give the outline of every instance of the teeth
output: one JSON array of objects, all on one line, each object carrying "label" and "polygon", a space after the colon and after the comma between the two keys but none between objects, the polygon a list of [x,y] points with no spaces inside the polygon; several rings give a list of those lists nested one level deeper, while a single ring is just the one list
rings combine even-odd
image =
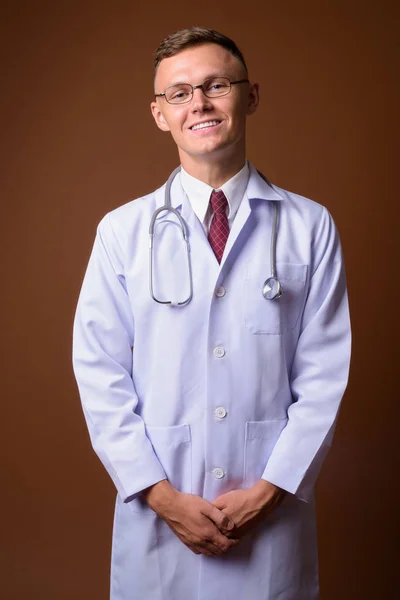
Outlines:
[{"label": "teeth", "polygon": [[208,127],[215,126],[219,124],[219,121],[208,121],[210,122],[206,122],[198,124],[192,127],[192,130],[196,130],[201,129]]}]

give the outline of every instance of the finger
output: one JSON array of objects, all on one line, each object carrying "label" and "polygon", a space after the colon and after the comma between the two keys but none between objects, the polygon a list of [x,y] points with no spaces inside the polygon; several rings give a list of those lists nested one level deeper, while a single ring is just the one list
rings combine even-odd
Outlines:
[{"label": "finger", "polygon": [[213,543],[206,540],[202,540],[195,544],[193,547],[196,554],[202,554],[208,556],[219,556],[222,554],[222,550],[213,544]]},{"label": "finger", "polygon": [[240,539],[238,538],[230,538],[230,545],[233,547],[238,545],[240,541]]},{"label": "finger", "polygon": [[225,507],[225,502],[221,500],[218,498],[216,498],[211,504],[220,510],[223,510]]},{"label": "finger", "polygon": [[184,543],[194,554],[198,555],[203,554],[209,556],[214,555],[218,555],[222,554],[221,550],[216,547],[211,543],[205,541],[197,543],[190,543],[184,541]]},{"label": "finger", "polygon": [[223,543],[219,541],[216,543],[212,543],[212,545],[207,547],[212,550],[212,551],[214,555],[221,556],[232,548],[238,545],[240,540],[236,538],[235,539],[231,539],[227,540],[227,543]]},{"label": "finger", "polygon": [[219,532],[214,536],[213,537],[212,542],[220,551],[225,552],[230,548],[232,544],[231,540],[221,533]]},{"label": "finger", "polygon": [[223,533],[227,538],[232,540],[235,539],[241,539],[242,535],[241,537],[240,533],[242,529],[243,528],[238,528],[236,525],[235,528],[232,530],[227,532],[223,532]]},{"label": "finger", "polygon": [[207,508],[209,509],[205,511],[204,510],[204,514],[210,518],[220,530],[231,531],[235,526],[233,520],[226,514],[214,506],[210,504]]},{"label": "finger", "polygon": [[206,542],[204,548],[213,556],[221,556],[224,552],[224,550],[222,549],[217,545],[212,542]]},{"label": "finger", "polygon": [[191,544],[186,543],[185,545],[194,553],[197,555],[201,554],[201,551],[195,546],[194,546]]}]

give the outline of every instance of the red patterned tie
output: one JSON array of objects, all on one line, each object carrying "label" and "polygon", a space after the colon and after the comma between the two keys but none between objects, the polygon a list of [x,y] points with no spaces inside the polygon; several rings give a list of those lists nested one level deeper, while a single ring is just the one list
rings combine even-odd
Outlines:
[{"label": "red patterned tie", "polygon": [[229,233],[229,225],[226,211],[228,204],[227,200],[222,190],[212,191],[210,199],[211,205],[214,212],[210,226],[208,237],[211,246],[219,263],[221,262],[222,257]]}]

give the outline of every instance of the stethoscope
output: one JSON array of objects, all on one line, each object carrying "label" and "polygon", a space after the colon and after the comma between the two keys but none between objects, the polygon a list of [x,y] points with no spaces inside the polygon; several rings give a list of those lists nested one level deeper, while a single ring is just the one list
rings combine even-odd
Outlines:
[{"label": "stethoscope", "polygon": [[[151,219],[149,229],[149,282],[150,294],[153,300],[158,303],[171,306],[183,306],[189,303],[193,297],[193,289],[192,272],[190,256],[190,250],[187,225],[179,211],[171,206],[171,186],[175,177],[180,171],[181,167],[179,166],[171,173],[166,184],[165,191],[164,205],[157,209],[154,213]],[[154,293],[153,276],[153,247],[155,223],[158,216],[161,212],[173,213],[179,221],[183,238],[186,248],[186,256],[189,284],[189,293],[187,298],[181,301],[161,300],[156,297]],[[282,286],[277,276],[276,267],[276,251],[278,220],[278,201],[274,201],[274,214],[271,239],[270,252],[271,275],[264,283],[261,291],[264,298],[270,300],[276,300],[280,298],[283,292]],[[259,175],[265,180],[265,178],[259,171]]]}]

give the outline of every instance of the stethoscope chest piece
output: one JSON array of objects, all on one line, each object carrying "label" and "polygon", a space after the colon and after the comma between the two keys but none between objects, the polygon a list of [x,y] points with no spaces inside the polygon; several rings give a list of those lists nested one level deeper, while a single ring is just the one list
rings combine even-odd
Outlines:
[{"label": "stethoscope chest piece", "polygon": [[275,300],[280,298],[282,294],[283,289],[281,284],[278,278],[273,276],[267,279],[264,284],[262,290],[262,294],[266,299],[271,300]]}]

